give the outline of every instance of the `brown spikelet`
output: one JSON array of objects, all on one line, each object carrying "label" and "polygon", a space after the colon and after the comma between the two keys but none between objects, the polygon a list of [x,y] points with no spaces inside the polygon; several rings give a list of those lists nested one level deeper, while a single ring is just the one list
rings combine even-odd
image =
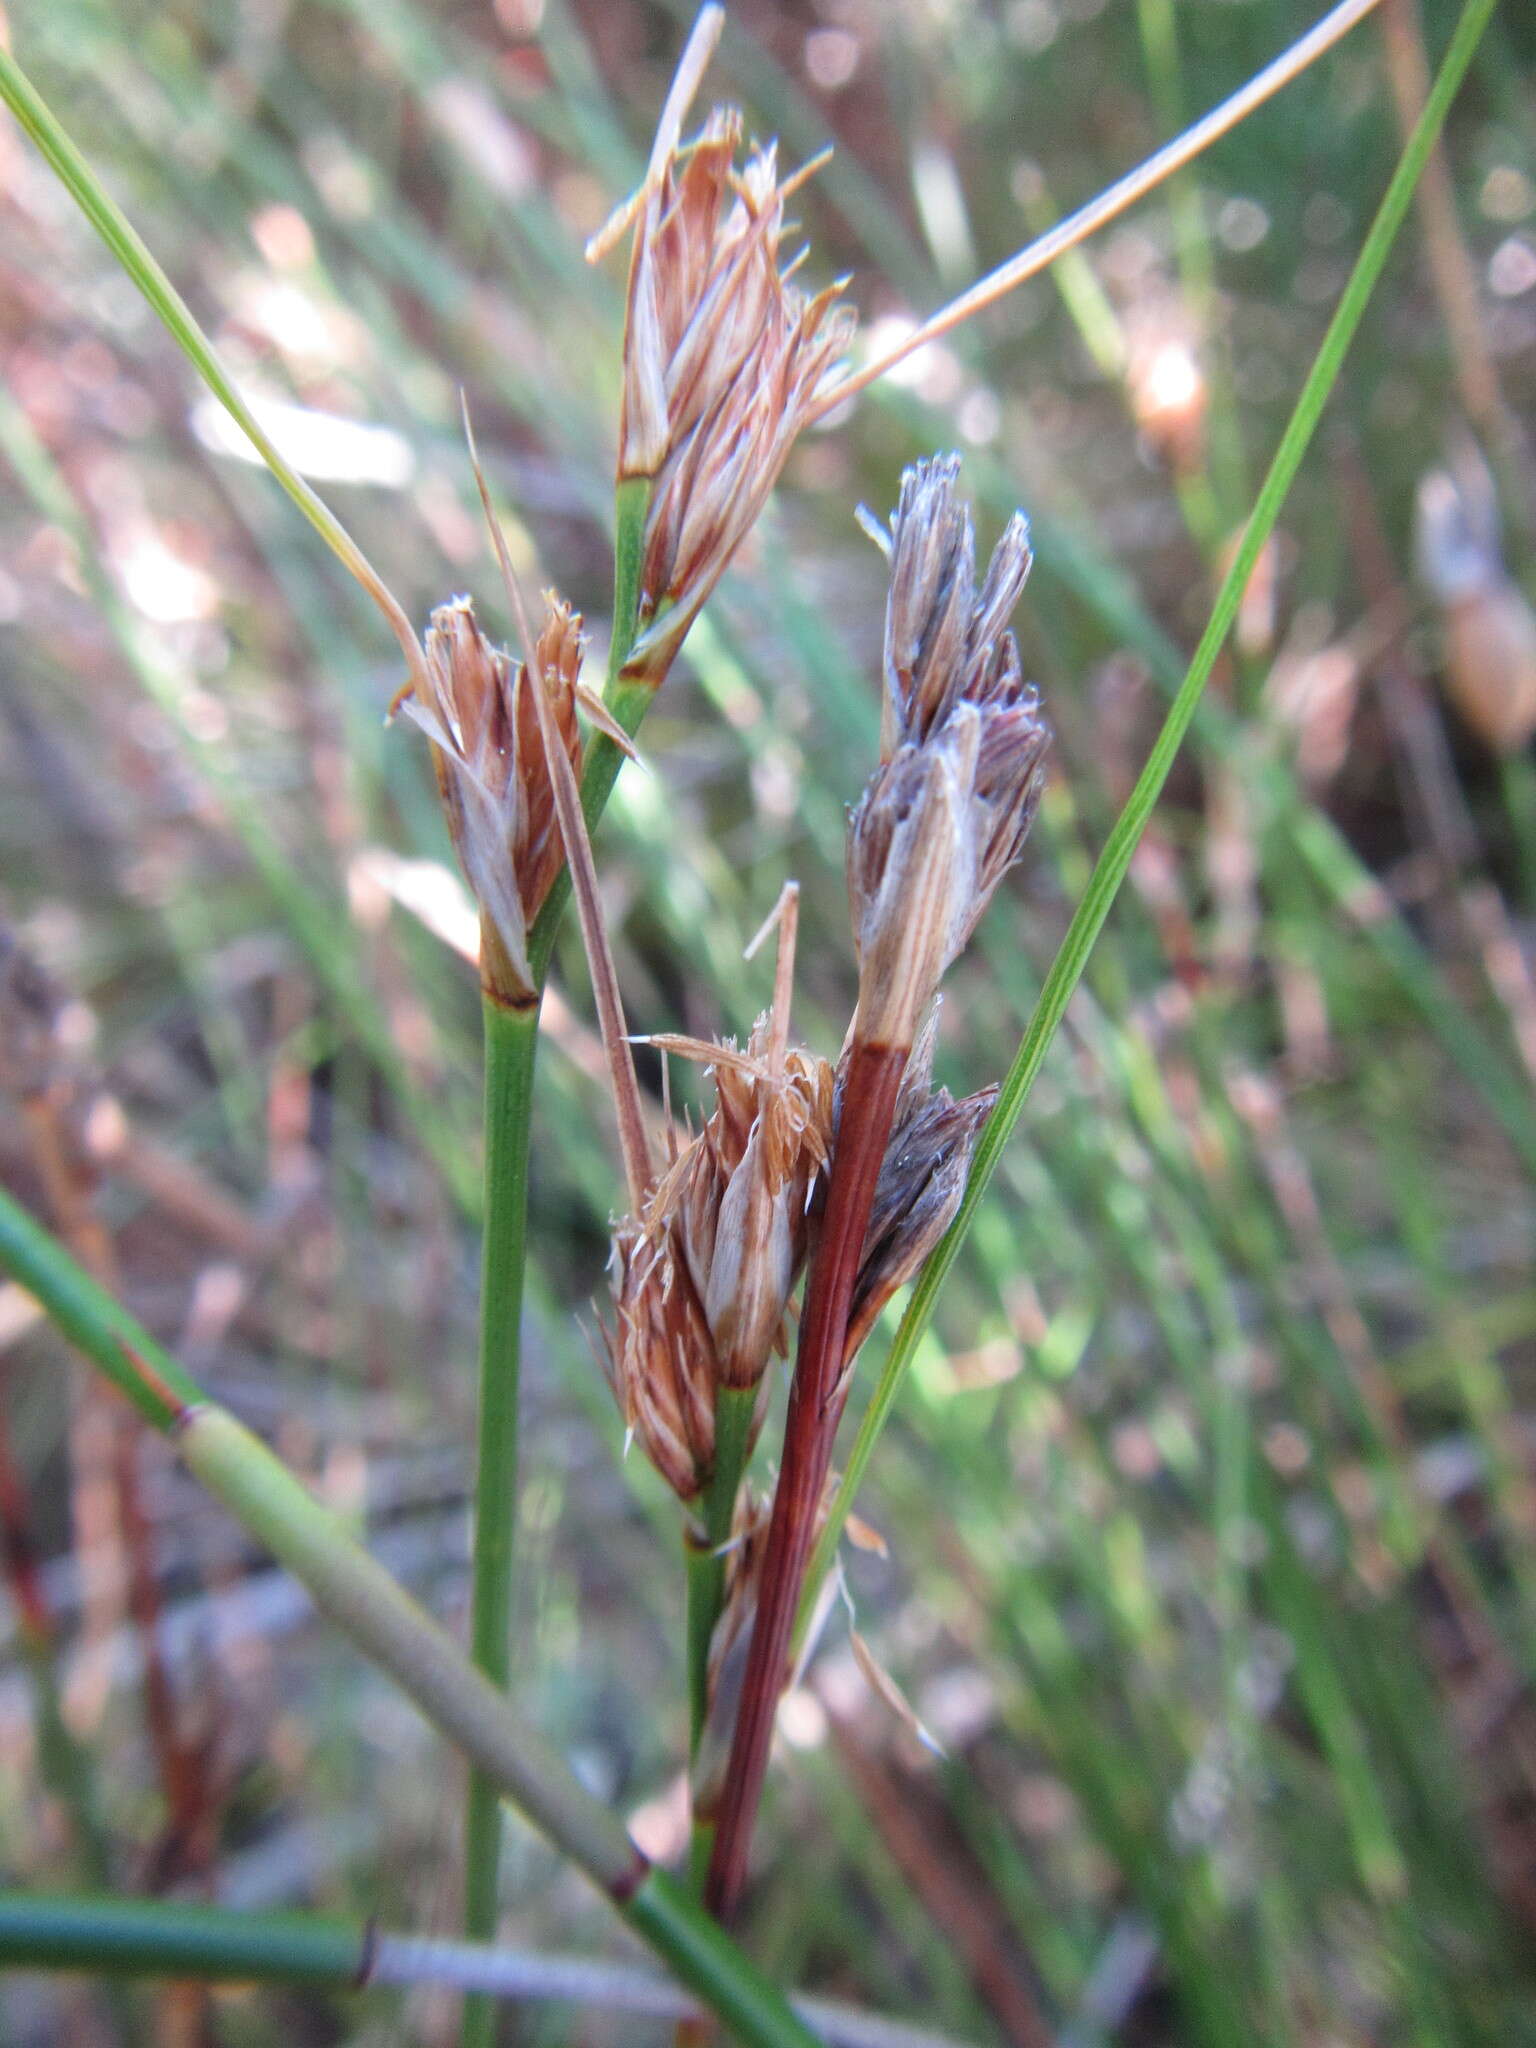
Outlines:
[{"label": "brown spikelet", "polygon": [[734,109],[714,109],[693,141],[682,141],[681,123],[707,54],[707,36],[690,44],[662,119],[645,184],[588,246],[589,259],[603,255],[626,229],[632,230],[618,476],[651,479],[643,554],[640,632],[628,669],[658,684],[697,613],[759,514],[796,438],[852,336],[853,316],[840,302],[840,284],[810,296],[790,281],[799,258],[784,260],[785,201],[799,180],[780,181],[775,148],[754,146],[739,164],[742,118]]},{"label": "brown spikelet", "polygon": [[[491,643],[479,627],[469,598],[458,598],[434,609],[426,637],[422,677],[397,700],[397,706],[428,735],[451,839],[483,917],[490,923],[517,987],[500,993],[531,995],[536,987],[526,953],[527,932],[564,861],[538,716],[525,666]],[[580,617],[552,593],[546,593],[546,612],[538,643],[539,666],[557,730],[574,770],[579,770],[582,750],[575,706],[584,643]]]},{"label": "brown spikelet", "polygon": [[917,1104],[895,1123],[875,1192],[861,1264],[854,1289],[845,1350],[845,1375],[891,1296],[917,1274],[952,1222],[964,1191],[975,1141],[998,1098],[994,1085],[956,1102],[944,1088]]},{"label": "brown spikelet", "polygon": [[661,1040],[663,1046],[709,1058],[716,1082],[716,1108],[648,1194],[642,1220],[625,1219],[615,1231],[611,1272],[617,1326],[608,1344],[609,1373],[628,1423],[668,1483],[686,1502],[697,1497],[712,1471],[714,1394],[719,1387],[747,1389],[760,1383],[782,1338],[787,1306],[805,1260],[813,1189],[827,1158],[832,1125],[833,1071],[830,1064],[798,1049],[773,1057],[774,1021],[767,1015],[756,1024],[744,1053],[691,1041]]},{"label": "brown spikelet", "polygon": [[717,1108],[700,1133],[699,1161],[679,1216],[680,1240],[703,1299],[713,1335],[720,1385],[742,1389],[758,1383],[780,1342],[786,1307],[805,1257],[811,1190],[826,1160],[830,1140],[833,1079],[829,1063],[802,1051],[791,1051],[777,1074],[765,1063],[767,1018],[757,1024],[746,1049],[759,1062],[755,1068],[722,1066],[716,1070]]},{"label": "brown spikelet", "polygon": [[665,1481],[685,1503],[696,1499],[709,1480],[714,1454],[714,1389],[713,1344],[703,1309],[678,1250],[664,1202],[654,1202],[646,1222],[625,1218],[614,1231],[610,1264],[610,1284],[615,1313],[614,1329],[604,1328],[608,1374],[627,1426]]}]

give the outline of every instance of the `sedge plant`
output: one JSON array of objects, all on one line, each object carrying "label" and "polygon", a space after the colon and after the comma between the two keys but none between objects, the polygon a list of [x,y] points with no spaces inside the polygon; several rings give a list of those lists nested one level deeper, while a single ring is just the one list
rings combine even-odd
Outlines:
[{"label": "sedge plant", "polygon": [[[574,878],[602,1016],[628,1184],[626,1214],[614,1232],[608,1364],[629,1427],[683,1503],[688,1591],[687,1671],[698,1822],[693,1879],[720,1919],[739,1902],[776,1706],[856,1488],[942,1283],[1103,925],[1318,418],[1492,1],[1472,0],[1356,265],[1168,719],[1090,881],[1007,1081],[959,1103],[930,1086],[937,984],[1021,850],[1038,797],[1047,735],[1007,623],[1030,563],[1023,517],[1008,525],[978,590],[971,519],[949,458],[913,466],[881,544],[890,558],[880,761],[850,824],[848,865],[859,1004],[836,1058],[792,1043],[795,893],[780,902],[775,999],[743,1049],[654,1033],[656,1043],[712,1069],[716,1106],[697,1132],[668,1128],[659,1160],[648,1137],[599,916],[588,841],[642,720],[709,596],[762,509],[797,435],[919,346],[1020,282],[1194,153],[1368,12],[1370,0],[1351,0],[1215,116],[886,353],[848,369],[854,327],[839,285],[803,292],[779,247],[797,177],[781,178],[771,149],[741,157],[740,117],[718,108],[690,140],[682,130],[722,24],[706,7],[678,69],[641,188],[592,243],[596,260],[630,236],[608,670],[600,697],[584,682],[582,621],[554,594],[518,659],[491,644],[466,599],[438,606],[422,639],[349,536],[265,437],[187,310],[12,59],[0,52],[0,89],[214,392],[387,619],[408,669],[397,706],[428,738],[450,834],[479,910],[485,1058],[485,1180],[472,1644],[478,1682],[448,1640],[345,1539],[251,1436],[218,1410],[9,1203],[1,1213],[3,1259],[214,1490],[471,1758],[464,1924],[471,1940],[495,1933],[501,1800],[512,1796],[583,1867],[721,2017],[753,2041],[803,2039],[799,2024],[690,1901],[651,1869],[507,1704],[529,1137],[539,1010],[558,920]],[[831,1464],[855,1355],[887,1299],[922,1273],[840,1487]],[[762,1500],[746,1478],[770,1374],[802,1273],[808,1272],[778,1483]],[[470,2001],[465,2040],[490,2039],[490,2004]]]}]

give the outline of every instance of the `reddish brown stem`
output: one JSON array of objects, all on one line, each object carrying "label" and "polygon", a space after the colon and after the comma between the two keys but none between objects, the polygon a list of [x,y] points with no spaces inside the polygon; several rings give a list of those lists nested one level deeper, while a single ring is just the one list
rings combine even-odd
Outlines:
[{"label": "reddish brown stem", "polygon": [[839,1388],[850,1308],[879,1172],[885,1155],[909,1048],[858,1042],[850,1055],[825,1213],[810,1273],[789,1404],[781,1467],[763,1560],[757,1611],[705,1893],[706,1905],[723,1922],[733,1913],[745,1883],[751,1835],[766,1772],[776,1706],[786,1678],[792,1629],[842,1405]]}]

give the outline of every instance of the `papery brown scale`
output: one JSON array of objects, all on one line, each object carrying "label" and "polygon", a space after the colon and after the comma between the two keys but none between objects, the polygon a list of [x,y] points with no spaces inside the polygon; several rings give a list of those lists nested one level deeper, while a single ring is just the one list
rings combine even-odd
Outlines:
[{"label": "papery brown scale", "polygon": [[779,1341],[786,1308],[807,1248],[810,1187],[825,1158],[830,1132],[831,1076],[826,1064],[803,1052],[791,1055],[777,1072],[766,1065],[769,1025],[765,1017],[755,1026],[746,1051],[762,1063],[757,1069],[717,1068],[718,1106],[704,1133],[715,1175],[709,1192],[710,1210],[683,1239],[689,1263],[711,1324],[721,1384],[742,1388],[759,1382]]},{"label": "papery brown scale", "polygon": [[761,303],[749,292],[750,332],[721,387],[716,390],[714,357],[694,382],[695,416],[679,439],[675,436],[655,476],[644,546],[642,630],[633,660],[653,673],[663,672],[689,625],[759,513],[797,433],[804,411],[845,342],[850,323],[830,316],[834,301],[830,292],[811,302],[785,291],[776,278]]},{"label": "papery brown scale", "polygon": [[[520,819],[514,853],[525,916],[531,924],[565,862],[563,847],[555,816],[554,802],[537,713],[530,696],[533,679],[519,670],[516,692],[516,771],[528,796]],[[546,618],[536,647],[538,665],[557,731],[574,773],[579,777],[582,757],[576,691],[585,646],[581,617],[552,593],[546,593]]]},{"label": "papery brown scale", "polygon": [[898,738],[922,739],[943,714],[964,664],[974,605],[974,540],[968,509],[954,499],[959,457],[952,456],[914,465],[905,473],[891,531],[890,586],[886,618],[885,655],[887,698],[883,753],[888,758]]},{"label": "papery brown scale", "polygon": [[963,943],[976,904],[979,854],[972,813],[974,767],[979,736],[979,713],[962,705],[935,737],[923,744],[904,744],[874,776],[851,819],[848,836],[847,873],[860,966],[860,1032],[879,1044],[906,1045],[932,998],[940,977]]},{"label": "papery brown scale", "polygon": [[790,1053],[777,1071],[767,1061],[769,1022],[760,1018],[741,1057],[730,1044],[717,1049],[715,1111],[677,1155],[646,1199],[643,1223],[628,1218],[615,1230],[611,1278],[619,1329],[608,1341],[608,1370],[626,1418],[654,1464],[684,1501],[693,1501],[706,1483],[713,1460],[713,1409],[717,1388],[750,1388],[760,1382],[780,1341],[787,1304],[806,1252],[810,1190],[828,1151],[832,1097],[831,1069],[807,1053]]},{"label": "papery brown scale", "polygon": [[1005,679],[985,657],[994,642],[1001,653],[1011,652],[1016,667],[1018,650],[1007,627],[1018,604],[1032,564],[1027,522],[1022,512],[1014,512],[992,553],[982,591],[975,604],[969,640],[969,650],[974,667],[963,693],[978,701],[1002,686]]},{"label": "papery brown scale", "polygon": [[1030,688],[1011,703],[987,706],[982,713],[981,743],[978,751],[975,784],[978,803],[988,816],[989,829],[978,858],[978,918],[1004,875],[1021,856],[1045,783],[1044,763],[1052,735],[1040,712],[1037,694]]},{"label": "papery brown scale", "polygon": [[910,1101],[894,1128],[878,1180],[853,1297],[844,1356],[845,1374],[891,1296],[920,1270],[950,1224],[962,1198],[977,1135],[998,1100],[995,1085],[957,1102],[943,1089],[922,1102]]},{"label": "papery brown scale", "polygon": [[718,231],[722,212],[731,189],[734,162],[742,133],[742,116],[736,108],[714,108],[700,134],[688,150],[679,173],[669,167],[667,194],[662,204],[659,243],[673,288],[668,295],[672,341],[677,339],[704,290],[712,267],[719,259],[723,238]]},{"label": "papery brown scale", "polygon": [[679,318],[670,339],[670,358],[666,378],[673,445],[691,431],[703,409],[697,400],[700,392],[717,394],[730,388],[768,319],[779,312],[784,294],[774,252],[782,209],[776,204],[755,205],[739,200],[712,256],[680,292]]},{"label": "papery brown scale", "polygon": [[678,1268],[669,1238],[628,1220],[615,1231],[610,1271],[617,1325],[606,1337],[608,1374],[624,1418],[658,1472],[685,1502],[695,1499],[707,1483],[713,1460],[713,1343],[694,1288]]}]

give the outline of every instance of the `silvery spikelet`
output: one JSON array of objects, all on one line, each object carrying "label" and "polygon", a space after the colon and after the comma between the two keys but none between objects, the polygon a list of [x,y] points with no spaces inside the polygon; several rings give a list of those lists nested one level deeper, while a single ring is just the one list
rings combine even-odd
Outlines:
[{"label": "silvery spikelet", "polygon": [[886,545],[891,569],[884,649],[882,760],[849,823],[847,869],[860,969],[860,1034],[879,1042],[906,1043],[945,969],[963,948],[1005,872],[1018,860],[1038,802],[1049,735],[1034,688],[1024,682],[1016,640],[1007,625],[1031,565],[1026,522],[1015,513],[998,543],[978,594],[971,512],[955,491],[959,457],[918,462],[906,471]]},{"label": "silvery spikelet", "polygon": [[[929,1092],[930,1038],[919,1085],[908,1087],[896,1115],[875,1192],[853,1296],[845,1350],[845,1376],[890,1298],[919,1272],[953,1220],[965,1188],[977,1136],[996,1103],[998,1090],[995,1084],[956,1102],[945,1088]],[[909,1063],[909,1074],[921,1051],[921,1040]]]}]

